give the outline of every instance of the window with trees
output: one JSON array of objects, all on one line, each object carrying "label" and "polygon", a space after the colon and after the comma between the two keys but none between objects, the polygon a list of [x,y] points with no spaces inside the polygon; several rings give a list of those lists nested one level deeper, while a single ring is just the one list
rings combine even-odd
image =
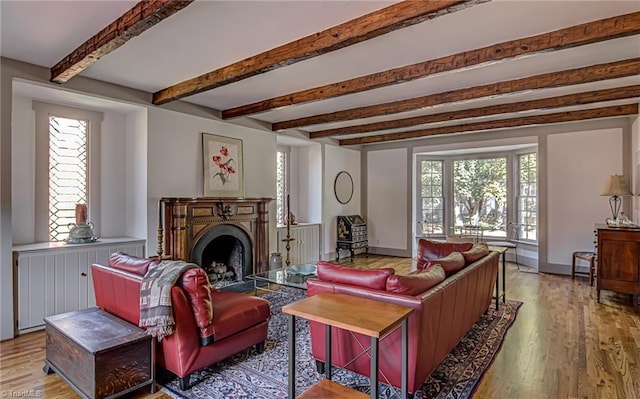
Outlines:
[{"label": "window with trees", "polygon": [[523,153],[521,150],[488,155],[443,156],[427,155],[418,157],[418,178],[416,219],[418,223],[418,234],[427,235],[447,235],[454,234],[464,226],[481,227],[484,237],[506,237],[509,223],[516,223],[520,225],[520,239],[533,241],[537,240],[537,157],[535,151]]},{"label": "window with trees", "polygon": [[507,161],[505,157],[498,158],[454,160],[453,165],[454,212],[454,225],[456,229],[465,226],[481,227],[486,235],[506,237],[507,211]]},{"label": "window with trees", "polygon": [[530,153],[522,154],[518,155],[518,184],[517,211],[517,222],[520,227],[519,238],[526,240],[537,240],[537,155],[534,151]]},{"label": "window with trees", "polygon": [[421,186],[420,190],[421,206],[421,214],[420,227],[422,234],[430,235],[431,234],[443,234],[444,230],[444,208],[443,185],[443,162],[439,160],[435,161],[429,160],[424,160],[420,162],[421,178]]}]

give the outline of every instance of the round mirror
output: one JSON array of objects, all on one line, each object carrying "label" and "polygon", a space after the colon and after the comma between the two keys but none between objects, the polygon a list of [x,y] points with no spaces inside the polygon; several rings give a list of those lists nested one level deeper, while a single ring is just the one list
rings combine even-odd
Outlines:
[{"label": "round mirror", "polygon": [[337,175],[334,182],[334,192],[337,199],[339,203],[344,204],[348,203],[351,199],[353,195],[354,187],[353,181],[351,175],[345,171],[340,171]]}]

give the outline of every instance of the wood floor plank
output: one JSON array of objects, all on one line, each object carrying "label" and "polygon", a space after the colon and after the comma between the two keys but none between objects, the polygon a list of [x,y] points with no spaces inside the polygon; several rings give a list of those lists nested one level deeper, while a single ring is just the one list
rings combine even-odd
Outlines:
[{"label": "wood floor plank", "polygon": [[[474,395],[474,399],[512,398],[531,399],[579,399],[640,399],[640,308],[631,306],[630,296],[603,291],[600,305],[595,300],[595,288],[588,285],[588,279],[544,274],[520,273],[513,264],[507,264],[507,298],[524,302],[518,315],[493,363],[483,377]],[[0,343],[0,384],[2,392],[24,392],[37,389],[46,398],[74,399],[79,397],[57,374],[45,375],[42,371],[44,352],[44,331],[22,335],[16,339]],[[340,259],[340,264],[361,268],[392,267],[403,275],[415,269],[415,260],[391,257],[358,255],[352,263],[348,257]],[[127,397],[142,398],[170,398],[161,392],[150,395],[146,387]]]}]

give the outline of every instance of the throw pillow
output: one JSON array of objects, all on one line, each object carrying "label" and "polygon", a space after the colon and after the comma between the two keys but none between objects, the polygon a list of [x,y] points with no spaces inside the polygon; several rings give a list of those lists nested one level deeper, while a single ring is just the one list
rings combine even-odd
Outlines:
[{"label": "throw pillow", "polygon": [[453,252],[461,252],[470,250],[474,244],[469,242],[459,243],[438,242],[425,239],[420,239],[418,243],[417,269],[420,270],[426,268],[428,262],[437,259],[445,257]]},{"label": "throw pillow", "polygon": [[427,262],[426,270],[436,265],[440,265],[444,270],[447,277],[451,276],[461,270],[465,267],[465,260],[461,253],[457,252],[453,252],[445,257]]},{"label": "throw pillow", "polygon": [[368,269],[356,269],[349,267],[339,265],[328,262],[321,261],[317,263],[317,275],[320,280],[369,288],[381,290],[385,290],[386,286],[387,278],[395,273],[394,268]]},{"label": "throw pillow", "polygon": [[434,266],[425,271],[407,275],[392,275],[387,279],[386,288],[387,291],[397,293],[414,296],[418,295],[435,286],[446,279],[446,275],[444,269],[439,265],[434,265]]},{"label": "throw pillow", "polygon": [[462,256],[464,257],[466,265],[468,265],[480,259],[489,254],[489,249],[487,243],[476,243],[469,251],[462,252]]}]

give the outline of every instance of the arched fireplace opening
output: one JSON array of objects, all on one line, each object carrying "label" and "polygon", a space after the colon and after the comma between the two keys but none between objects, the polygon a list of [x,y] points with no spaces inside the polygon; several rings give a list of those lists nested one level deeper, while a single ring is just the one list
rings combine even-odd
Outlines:
[{"label": "arched fireplace opening", "polygon": [[253,272],[253,247],[251,239],[243,229],[231,224],[221,224],[209,228],[198,240],[193,247],[190,255],[191,261],[205,269],[213,286],[217,288],[222,288],[242,282],[245,276]]}]

